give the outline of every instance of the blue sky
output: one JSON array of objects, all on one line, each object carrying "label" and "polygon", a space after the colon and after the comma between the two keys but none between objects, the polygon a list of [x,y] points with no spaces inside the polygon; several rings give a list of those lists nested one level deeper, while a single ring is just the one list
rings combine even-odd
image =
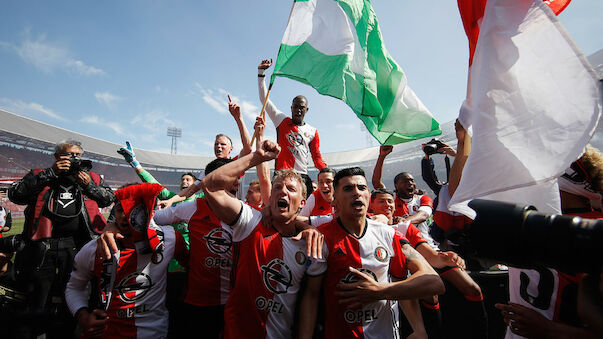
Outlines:
[{"label": "blue sky", "polygon": [[[166,135],[166,127],[182,127],[182,137],[178,142],[178,154],[212,155],[213,136],[218,133],[229,134],[235,141],[235,148],[240,148],[237,128],[227,110],[227,92],[242,105],[248,127],[252,128],[254,117],[260,110],[256,81],[257,65],[262,58],[275,58],[286,24],[292,2],[281,0],[161,1],[157,0],[99,1],[3,1],[0,10],[0,108],[47,123],[98,138],[118,143],[130,140],[135,148],[169,152],[170,140]],[[387,49],[406,73],[410,86],[441,124],[454,119],[465,95],[468,49],[455,1],[382,1],[373,1]],[[370,145],[366,132],[361,132],[361,123],[342,101],[318,95],[314,89],[285,78],[277,78],[270,97],[279,108],[288,114],[291,100],[297,93],[308,96],[310,109],[305,120],[319,129],[322,152],[332,152],[363,148]],[[586,56],[603,48],[603,2],[599,0],[574,0],[559,18]],[[274,137],[274,128],[269,128],[268,135]]]}]

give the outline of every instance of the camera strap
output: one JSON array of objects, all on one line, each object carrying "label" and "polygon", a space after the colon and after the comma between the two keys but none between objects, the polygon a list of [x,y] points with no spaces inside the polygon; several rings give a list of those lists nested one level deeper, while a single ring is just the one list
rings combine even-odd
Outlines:
[{"label": "camera strap", "polygon": [[446,173],[446,184],[449,180],[450,171],[451,167],[450,162],[448,155],[446,155],[444,161],[445,159]]}]

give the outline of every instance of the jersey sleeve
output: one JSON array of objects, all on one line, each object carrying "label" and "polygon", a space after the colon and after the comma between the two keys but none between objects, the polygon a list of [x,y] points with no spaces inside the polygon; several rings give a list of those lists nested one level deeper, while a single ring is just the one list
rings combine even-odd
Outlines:
[{"label": "jersey sleeve", "polygon": [[[147,171],[143,169],[138,175],[142,182],[149,183],[154,183],[161,184],[154,177],[154,176]],[[159,193],[158,198],[160,200],[167,200],[177,194],[171,191],[170,191],[166,188],[165,188]]]},{"label": "jersey sleeve", "polygon": [[320,145],[318,131],[316,130],[314,136],[309,145],[310,150],[313,161],[315,166],[319,171],[327,167],[322,158],[322,156],[319,149]]},{"label": "jersey sleeve", "polygon": [[326,244],[327,243],[323,243],[323,250],[322,248],[323,257],[322,259],[308,258],[311,262],[307,270],[307,275],[312,276],[317,276],[321,275],[325,273],[327,269],[327,263],[326,259],[328,255],[328,248]]},{"label": "jersey sleeve", "polygon": [[421,232],[417,227],[412,224],[410,224],[405,234],[405,236],[408,241],[413,248],[417,248],[421,243],[427,243],[427,241],[423,236]]},{"label": "jersey sleeve", "polygon": [[[283,112],[279,111],[269,98],[265,110],[277,129],[281,123],[287,116]],[[264,77],[258,77],[258,86],[260,102],[263,104],[266,98],[267,89],[265,84]]]},{"label": "jersey sleeve", "polygon": [[161,225],[169,225],[177,223],[184,222],[188,223],[190,219],[196,211],[197,207],[196,199],[192,201],[188,201],[177,204],[165,209],[155,211],[154,220],[156,224]]},{"label": "jersey sleeve", "polygon": [[75,256],[73,269],[65,290],[65,300],[70,311],[73,314],[83,307],[88,307],[88,301],[89,297],[88,292],[88,283],[92,278],[94,274],[94,265],[96,246],[96,241],[92,240],[85,245]]},{"label": "jersey sleeve", "polygon": [[306,203],[299,214],[300,216],[309,217],[311,214],[312,210],[313,210],[315,205],[316,199],[314,194],[311,194],[309,198],[306,201]]},{"label": "jersey sleeve", "polygon": [[256,210],[248,205],[241,202],[242,208],[237,220],[234,224],[230,226],[232,230],[233,242],[239,242],[246,238],[253,230],[262,219],[262,215],[260,211]]},{"label": "jersey sleeve", "polygon": [[174,257],[178,262],[180,265],[184,266],[188,266],[189,251],[187,246],[185,240],[180,232],[174,232],[175,236],[175,240]]},{"label": "jersey sleeve", "polygon": [[406,262],[406,258],[402,250],[402,247],[407,244],[409,244],[408,240],[398,231],[395,231],[392,242],[393,252],[394,250],[394,255],[391,259],[389,265],[389,271],[391,276],[400,279],[404,279],[408,276],[408,271]]}]

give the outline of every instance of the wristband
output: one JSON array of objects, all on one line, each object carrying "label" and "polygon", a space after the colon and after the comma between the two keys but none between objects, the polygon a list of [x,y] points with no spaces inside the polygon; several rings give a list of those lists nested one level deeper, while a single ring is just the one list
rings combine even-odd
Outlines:
[{"label": "wristband", "polygon": [[265,76],[265,74],[258,74],[258,77],[264,78]]}]

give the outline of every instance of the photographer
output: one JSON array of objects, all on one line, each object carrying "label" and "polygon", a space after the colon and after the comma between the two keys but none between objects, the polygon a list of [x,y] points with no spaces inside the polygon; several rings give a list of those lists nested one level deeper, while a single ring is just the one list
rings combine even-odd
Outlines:
[{"label": "photographer", "polygon": [[[25,242],[25,248],[17,253],[15,260],[17,278],[23,289],[28,294],[27,307],[27,314],[40,317],[16,325],[20,331],[20,337],[34,337],[41,333],[47,333],[46,338],[66,338],[72,335],[75,324],[64,304],[64,290],[72,268],[75,254],[84,244],[99,234],[106,224],[106,220],[99,211],[99,207],[109,206],[114,201],[114,196],[110,188],[105,186],[101,177],[97,173],[90,171],[91,163],[81,159],[83,151],[80,141],[68,140],[55,145],[55,161],[50,168],[32,170],[20,180],[12,184],[8,192],[9,199],[16,204],[27,205],[25,212],[25,222],[22,236]],[[47,312],[53,313],[52,319]]]},{"label": "photographer", "polygon": [[[421,162],[421,174],[424,181],[432,190],[437,196],[442,186],[446,184],[446,182],[440,182],[438,179],[434,169],[434,162],[430,155],[439,154],[444,154],[446,155],[445,159],[447,171],[447,175],[450,170],[450,164],[448,156],[456,157],[456,151],[448,145],[437,139],[431,139],[433,140],[421,145],[425,154]],[[436,206],[438,204],[434,202]]]}]

